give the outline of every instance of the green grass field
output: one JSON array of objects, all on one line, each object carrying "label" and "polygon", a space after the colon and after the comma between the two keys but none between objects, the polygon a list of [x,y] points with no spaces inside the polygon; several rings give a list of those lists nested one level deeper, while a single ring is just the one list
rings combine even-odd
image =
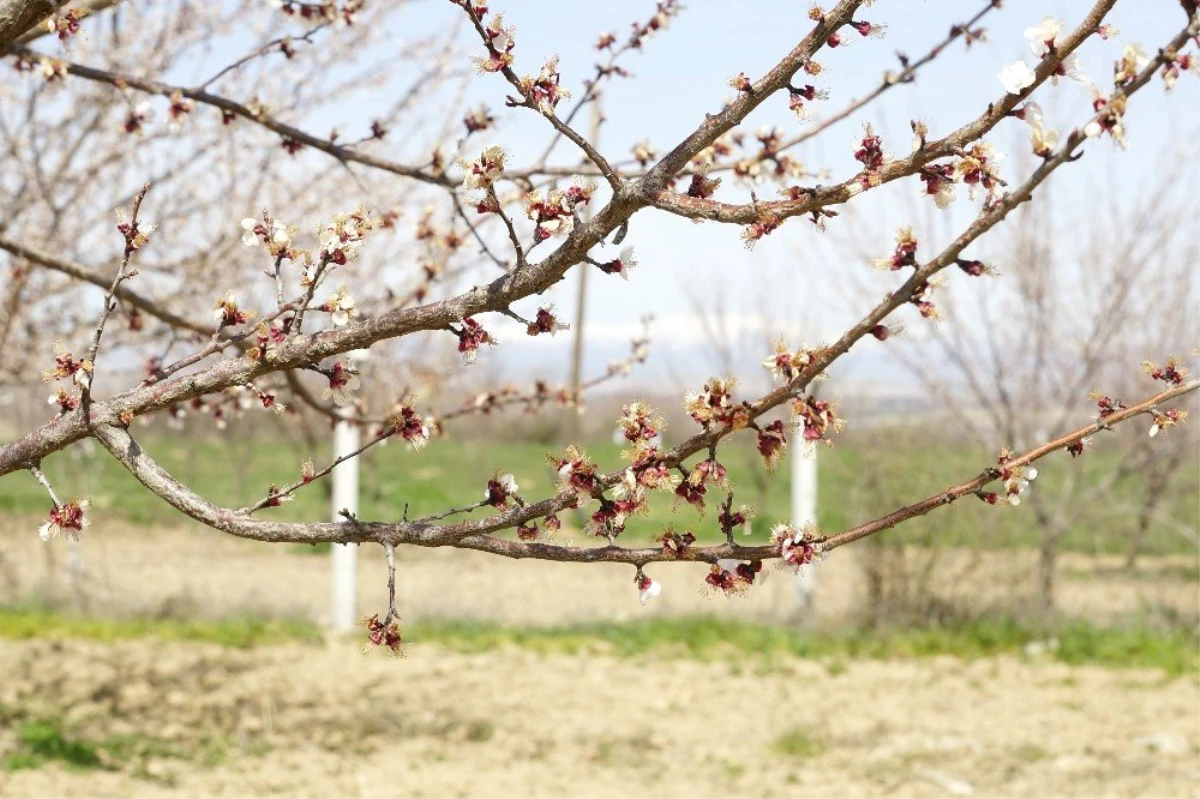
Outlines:
[{"label": "green grass field", "polygon": [[[1081,619],[1057,624],[1051,632],[1010,617],[987,617],[949,624],[914,627],[876,627],[820,632],[742,621],[697,616],[620,622],[598,621],[552,626],[520,626],[455,619],[430,619],[405,626],[404,637],[409,646],[434,644],[465,653],[482,653],[507,645],[541,653],[579,654],[593,652],[624,658],[645,656],[766,661],[788,658],[820,659],[911,658],[948,655],[969,659],[1001,655],[1022,655],[1031,642],[1042,642],[1043,655],[1065,663],[1160,669],[1171,675],[1194,673],[1200,666],[1195,630],[1155,626],[1135,619],[1120,627],[1100,627]],[[81,639],[108,642],[137,639],[208,643],[239,649],[286,643],[322,644],[324,633],[311,622],[295,619],[268,619],[246,615],[210,620],[89,617],[33,606],[0,608],[0,639]]]},{"label": "green grass field", "polygon": [[166,619],[142,617],[101,617],[69,614],[46,607],[32,606],[0,606],[0,637],[14,640],[72,638],[103,641],[114,641],[149,638],[161,641],[186,641],[214,643],[225,647],[241,649],[293,641],[316,643],[322,642],[322,631],[312,622],[303,619],[269,618],[246,614],[216,619]]},{"label": "green grass field", "polygon": [[[551,493],[555,478],[545,455],[561,451],[543,443],[477,443],[460,437],[436,441],[418,453],[392,442],[363,456],[360,516],[366,519],[400,519],[407,505],[410,519],[481,499],[488,478],[495,470],[515,474],[523,497],[534,501]],[[993,454],[941,440],[923,440],[916,449],[896,432],[873,432],[842,435],[836,447],[820,450],[820,527],[832,532],[875,517],[972,476],[995,460]],[[327,463],[328,452],[307,452],[293,444],[249,445],[246,441],[190,440],[160,437],[142,440],[150,453],[174,475],[216,503],[239,507],[262,497],[271,483],[285,484],[299,477],[301,460],[311,455],[318,468]],[[95,515],[111,514],[140,525],[171,524],[183,517],[143,488],[101,450],[84,460],[70,451],[48,458],[42,466],[62,496],[91,496]],[[905,524],[892,540],[999,548],[1035,545],[1040,537],[1031,508],[992,507],[968,497],[955,506]],[[1071,508],[1075,521],[1061,544],[1067,551],[1124,552],[1143,482],[1136,472],[1118,483],[1107,494]],[[772,524],[790,516],[787,462],[776,474],[765,473],[746,436],[720,451],[736,491],[735,499],[756,506],[755,539],[761,539]],[[1176,478],[1143,551],[1150,553],[1195,553],[1195,547],[1179,529],[1195,529],[1200,470],[1193,462]],[[1112,468],[1116,448],[1101,443],[1085,457],[1074,460],[1060,453],[1039,464],[1041,474],[1032,490],[1057,499],[1071,480],[1084,491]],[[709,540],[719,535],[712,509],[702,517],[689,506],[676,507],[672,495],[657,495],[649,515],[632,519],[621,539],[644,543],[669,524]],[[29,474],[14,474],[0,481],[0,513],[42,515],[48,510],[45,494]],[[289,520],[325,519],[329,514],[325,483],[316,483],[300,491],[294,501],[259,513]],[[620,447],[603,441],[586,450],[605,471],[621,466]]]},{"label": "green grass field", "polygon": [[769,661],[782,657],[813,659],[908,658],[948,655],[966,659],[1023,654],[1028,644],[1042,642],[1045,655],[1061,662],[1126,667],[1158,668],[1172,675],[1194,673],[1200,664],[1195,633],[1184,629],[1161,629],[1138,623],[1116,628],[1096,626],[1081,619],[1058,625],[1052,634],[1009,617],[983,618],[955,624],[920,627],[863,628],[832,632],[801,631],[793,628],[701,617],[627,622],[589,622],[556,627],[518,627],[454,620],[420,622],[410,626],[405,635],[414,643],[432,642],[461,651],[482,652],[506,645],[542,652],[578,653],[596,651],[627,658],[650,654],[700,659],[753,657]]}]

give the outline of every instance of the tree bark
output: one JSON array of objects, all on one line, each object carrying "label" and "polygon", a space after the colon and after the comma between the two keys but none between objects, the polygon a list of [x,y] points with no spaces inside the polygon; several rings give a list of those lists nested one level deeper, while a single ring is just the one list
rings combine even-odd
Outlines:
[{"label": "tree bark", "polygon": [[1038,567],[1037,604],[1036,611],[1040,619],[1044,621],[1050,619],[1055,610],[1055,591],[1057,560],[1060,540],[1065,528],[1064,520],[1053,517],[1044,505],[1041,497],[1035,495],[1030,503],[1041,532],[1041,542]]},{"label": "tree bark", "polygon": [[1038,574],[1038,612],[1043,619],[1049,618],[1055,610],[1055,583],[1058,548],[1058,536],[1055,532],[1045,531],[1040,552]]},{"label": "tree bark", "polygon": [[61,0],[0,0],[0,50],[5,49],[26,32],[38,25],[64,4]]}]

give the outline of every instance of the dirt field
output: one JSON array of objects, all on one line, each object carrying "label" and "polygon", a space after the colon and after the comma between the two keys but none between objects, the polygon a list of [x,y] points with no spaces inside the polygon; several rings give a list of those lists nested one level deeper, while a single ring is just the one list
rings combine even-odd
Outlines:
[{"label": "dirt field", "polygon": [[[429,644],[411,645],[403,659],[360,654],[358,641],[334,640],[320,646],[282,645],[243,651],[181,642],[0,641],[0,709],[21,708],[23,717],[62,718],[72,735],[90,741],[128,740],[138,753],[113,770],[74,771],[57,764],[0,773],[0,796],[524,796],[1200,796],[1200,675],[1170,678],[1160,672],[1067,665],[1041,658],[814,661],[788,658],[696,661],[651,654],[623,659],[601,654],[541,654],[514,648],[467,655]],[[777,572],[742,600],[701,597],[702,568],[659,566],[653,573],[667,588],[645,609],[637,603],[630,569],[512,562],[455,552],[406,551],[401,554],[401,606],[406,622],[440,615],[536,624],[709,612],[736,618],[796,622],[793,582]],[[83,596],[91,612],[107,614],[220,615],[243,610],[323,619],[329,592],[327,559],[190,529],[147,531],[100,524],[85,542]],[[1148,561],[1142,573],[1113,572],[1109,562],[1075,556],[1063,562],[1063,606],[1094,619],[1159,608],[1195,620],[1200,602],[1188,559]],[[9,526],[0,564],[0,602],[40,592],[68,598],[65,547],[42,547],[31,524]],[[857,553],[852,546],[820,567],[819,625],[835,626],[854,616],[863,594]],[[974,564],[964,556],[955,566],[974,575],[960,589],[981,601],[1025,592],[1030,556],[997,552]],[[366,548],[361,559],[361,610],[382,609],[383,573],[380,554]],[[17,750],[16,732],[0,723],[0,759]]]},{"label": "dirt field", "polygon": [[[96,736],[138,733],[192,754],[190,760],[151,756],[134,772],[71,772],[58,766],[0,774],[0,796],[185,796],[189,795],[402,796],[829,796],[1196,796],[1200,779],[1197,727],[1200,688],[1194,678],[1165,680],[1160,674],[1001,659],[966,663],[951,659],[849,663],[844,669],[798,659],[757,670],[720,662],[552,656],[509,650],[468,657],[431,646],[416,647],[404,659],[364,656],[350,643],[231,652],[206,646],[30,642],[0,649],[1,702],[66,712],[73,727]],[[228,746],[213,758],[213,738],[224,735]]]}]

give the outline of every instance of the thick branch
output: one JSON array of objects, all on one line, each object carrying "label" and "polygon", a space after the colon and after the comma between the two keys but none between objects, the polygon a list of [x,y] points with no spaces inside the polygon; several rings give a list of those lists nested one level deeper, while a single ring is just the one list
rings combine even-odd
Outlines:
[{"label": "thick branch", "polygon": [[3,50],[28,31],[41,23],[66,4],[66,0],[0,0],[0,50]]},{"label": "thick branch", "polygon": [[662,158],[638,184],[639,194],[648,200],[668,186],[671,180],[692,158],[742,121],[771,95],[789,85],[793,77],[827,42],[831,34],[850,21],[854,13],[862,4],[862,0],[843,0],[832,11],[828,12],[806,37],[778,64],[721,112],[707,117],[701,126]]},{"label": "thick branch", "polygon": [[[346,327],[292,340],[271,355],[269,362],[227,361],[197,374],[126,392],[92,407],[98,421],[115,421],[122,413],[143,414],[275,371],[303,366],[329,356],[421,330],[441,329],[465,316],[504,309],[514,301],[549,288],[586,255],[589,248],[628,219],[647,200],[638,193],[653,183],[647,177],[633,190],[623,189],[591,220],[575,228],[565,243],[543,261],[451,299],[416,308],[400,309]],[[0,477],[87,435],[78,412],[64,415],[21,440],[0,448]],[[951,249],[925,267],[901,291],[911,291],[920,281],[949,264],[968,243],[996,223],[1066,159],[1082,140],[1077,131],[1060,154],[1043,165],[1009,201],[987,211]],[[823,352],[805,372],[801,383],[776,390],[762,400],[763,411],[779,405],[825,368],[876,323],[908,299],[899,291],[868,316],[872,324],[855,326],[834,346]],[[736,114],[725,113],[711,118],[687,140],[684,161],[718,135],[737,122]],[[759,86],[788,81],[793,70],[777,68]],[[1098,25],[1103,12],[1111,5],[1111,0],[1099,3],[1085,25]],[[1124,93],[1128,95],[1145,83],[1152,73],[1149,69]],[[742,115],[749,112],[754,106],[746,98],[734,104]],[[808,44],[789,55],[797,69]],[[705,434],[692,442],[701,444],[720,435]],[[1170,47],[1177,48],[1190,34],[1178,35]],[[844,3],[838,8],[847,18],[853,4]],[[665,159],[654,169],[660,172],[671,164]]]},{"label": "thick branch", "polygon": [[[223,508],[208,502],[174,479],[144,452],[124,428],[105,427],[96,429],[96,435],[106,449],[146,487],[185,514],[213,528],[241,537],[270,542],[342,542],[447,546],[480,550],[515,558],[529,558],[567,562],[619,562],[640,565],[657,561],[715,561],[722,558],[767,559],[778,557],[776,546],[743,547],[726,543],[710,547],[691,547],[680,553],[665,553],[661,548],[573,547],[499,539],[487,534],[512,525],[513,513],[441,527],[417,523],[340,522],[326,523],[274,522],[253,519],[246,513]],[[976,477],[878,519],[825,538],[822,545],[827,551],[882,531],[978,491],[997,478],[993,470],[985,469]],[[1162,404],[1200,389],[1200,379],[1172,386],[1142,402],[1120,410],[1064,436],[1027,451],[1007,462],[1014,467],[1027,465],[1078,442],[1088,436],[1157,409]],[[543,508],[547,501],[530,508]]]},{"label": "thick branch", "polygon": [[[73,5],[68,0],[64,2],[54,2],[46,4],[57,6],[61,9],[71,4],[70,9],[83,15],[90,15],[117,5],[123,0],[84,0]],[[45,27],[40,26],[28,30],[13,41],[18,44],[27,44],[51,33]],[[1,50],[8,43],[2,43],[0,47]]]},{"label": "thick branch", "polygon": [[[632,190],[624,185],[594,218],[574,228],[566,241],[541,263],[519,270],[458,297],[412,309],[398,309],[340,330],[290,339],[267,363],[225,362],[197,374],[126,392],[92,407],[93,418],[102,423],[116,421],[122,413],[140,415],[275,371],[308,364],[329,356],[421,330],[441,329],[466,316],[506,308],[512,301],[544,291],[561,279],[568,269],[583,260],[589,249],[622,224],[649,200],[657,184],[664,184],[684,163],[755,109],[769,92],[785,86],[795,72],[825,43],[830,33],[849,19],[861,0],[845,0],[750,92],[716,117],[710,117]],[[65,415],[18,441],[0,448],[0,477],[84,437],[86,429],[78,412]],[[176,88],[149,81],[132,82],[102,71],[72,64],[72,73],[115,85],[119,80],[147,92],[168,93]],[[198,91],[186,95],[256,120],[246,107]],[[340,149],[315,139],[312,144],[326,150]],[[302,133],[283,126],[287,135]]]},{"label": "thick branch", "polygon": [[[778,548],[771,545],[745,547],[727,543],[709,547],[691,547],[680,553],[665,553],[662,548],[574,547],[499,539],[487,533],[511,526],[511,514],[441,527],[414,523],[304,523],[266,522],[249,518],[246,514],[212,505],[173,479],[140,449],[124,429],[106,428],[96,432],[103,445],[148,488],[186,514],[210,526],[238,536],[264,541],[319,542],[368,542],[468,548],[520,559],[526,558],[567,562],[615,562],[642,565],[651,562],[680,560],[714,562],[720,559],[770,559],[778,557]],[[822,547],[828,551],[892,527],[975,492],[997,479],[992,469],[984,469],[977,477],[949,488],[878,519],[825,538]],[[1157,409],[1163,403],[1200,389],[1200,379],[1168,388],[1146,400],[1033,449],[1008,461],[1014,467],[1027,465],[1078,442],[1088,436]],[[462,535],[461,530],[481,529],[480,533]]]},{"label": "thick branch", "polygon": [[[92,405],[92,417],[99,424],[116,422],[124,411],[138,416],[254,379],[268,373],[304,366],[349,350],[367,348],[375,342],[421,331],[438,330],[467,316],[504,309],[517,300],[541,292],[556,284],[572,265],[580,262],[588,249],[633,213],[637,205],[629,198],[617,197],[590,222],[578,226],[560,248],[540,263],[475,288],[462,295],[415,308],[401,308],[339,329],[291,338],[262,363],[243,359],[224,361],[204,371],[128,391]],[[59,417],[17,442],[0,447],[0,477],[82,438],[88,433],[81,414],[77,410]]]}]

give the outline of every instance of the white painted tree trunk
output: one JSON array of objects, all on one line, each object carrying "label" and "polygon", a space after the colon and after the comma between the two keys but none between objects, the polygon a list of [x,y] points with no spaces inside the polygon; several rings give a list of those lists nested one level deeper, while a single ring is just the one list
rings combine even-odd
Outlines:
[{"label": "white painted tree trunk", "polygon": [[[356,574],[357,544],[332,544],[332,611],[331,626],[335,632],[347,632],[353,629],[357,621],[356,612]],[[342,509],[358,514],[358,458],[353,458],[336,466],[331,473],[332,487],[331,520],[337,522],[346,521],[339,513]],[[344,419],[336,423],[334,431],[334,458],[340,458],[359,448],[359,428]]]},{"label": "white painted tree trunk", "polygon": [[[77,610],[86,610],[87,600],[84,583],[85,577],[85,567],[82,541],[69,539],[66,543],[66,579],[71,592],[73,604]],[[72,451],[76,460],[79,484],[83,496],[90,496],[92,492],[93,474],[96,464],[96,446],[94,440],[86,439]]]},{"label": "white painted tree trunk", "polygon": [[[815,523],[817,518],[817,447],[806,447],[798,440],[791,448],[792,476],[792,522],[798,528],[809,522]],[[795,582],[796,599],[801,611],[809,616],[814,613],[814,596],[816,584],[815,576],[816,570],[810,566],[800,569]]]}]

